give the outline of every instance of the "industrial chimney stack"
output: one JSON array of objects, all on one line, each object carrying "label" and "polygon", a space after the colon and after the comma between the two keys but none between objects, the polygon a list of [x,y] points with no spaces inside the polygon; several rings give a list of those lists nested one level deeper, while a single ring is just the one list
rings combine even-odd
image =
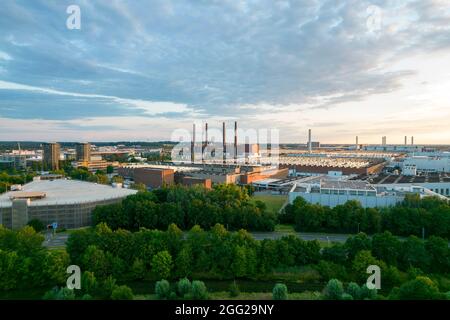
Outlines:
[{"label": "industrial chimney stack", "polygon": [[226,131],[225,122],[223,122],[223,164],[226,164]]},{"label": "industrial chimney stack", "polygon": [[312,132],[310,128],[308,131],[308,149],[309,153],[312,153]]},{"label": "industrial chimney stack", "polygon": [[235,121],[234,128],[234,163],[237,164],[237,121]]},{"label": "industrial chimney stack", "polygon": [[195,161],[195,130],[196,132],[195,127],[195,122],[193,125],[193,130],[191,146],[191,163],[194,163]]}]

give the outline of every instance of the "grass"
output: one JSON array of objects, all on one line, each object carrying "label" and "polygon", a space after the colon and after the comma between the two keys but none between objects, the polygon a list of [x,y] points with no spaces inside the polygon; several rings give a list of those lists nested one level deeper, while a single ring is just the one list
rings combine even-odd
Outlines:
[{"label": "grass", "polygon": [[276,213],[280,210],[283,205],[287,200],[287,196],[285,195],[260,194],[256,194],[252,197],[254,201],[260,200],[259,201],[265,202],[268,211],[271,211]]},{"label": "grass", "polygon": [[292,233],[296,233],[296,232],[293,225],[283,224],[279,224],[275,226],[275,232]]}]

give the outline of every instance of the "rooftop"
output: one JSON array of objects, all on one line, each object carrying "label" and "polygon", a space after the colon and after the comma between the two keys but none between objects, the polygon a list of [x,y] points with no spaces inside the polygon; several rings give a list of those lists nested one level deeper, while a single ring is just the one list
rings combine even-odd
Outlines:
[{"label": "rooftop", "polygon": [[21,198],[28,193],[31,195],[41,194],[45,194],[45,197],[41,199],[32,199],[31,206],[37,206],[63,204],[85,203],[110,199],[122,198],[137,192],[136,190],[125,189],[121,188],[115,188],[107,185],[103,185],[94,183],[75,180],[60,179],[58,180],[36,180],[24,185],[21,191],[11,191],[0,195],[0,207],[10,207],[12,203],[11,199],[17,195]]}]

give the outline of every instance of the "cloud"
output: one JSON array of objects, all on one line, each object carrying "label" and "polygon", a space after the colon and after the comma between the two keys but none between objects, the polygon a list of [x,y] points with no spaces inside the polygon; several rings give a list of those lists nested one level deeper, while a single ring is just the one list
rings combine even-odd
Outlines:
[{"label": "cloud", "polygon": [[[37,0],[26,4],[19,1],[1,1],[0,6],[0,96],[0,115],[13,118],[29,117],[68,121],[85,117],[127,116],[152,117],[162,116],[181,123],[187,118],[238,118],[247,121],[260,120],[260,116],[278,112],[286,115],[277,124],[291,129],[302,113],[317,110],[344,109],[346,104],[357,102],[362,105],[378,96],[402,91],[410,79],[419,76],[414,64],[393,70],[391,66],[423,53],[429,61],[439,52],[446,52],[450,47],[450,7],[445,0],[362,1],[350,0],[337,2],[333,0],[259,1],[215,0],[176,1],[164,0],[109,1],[67,0],[52,2]],[[66,7],[71,4],[79,4],[82,14],[82,30],[69,30],[65,27]],[[368,31],[368,6],[377,5],[382,13],[379,31]],[[403,109],[402,98],[391,96],[399,101],[394,109]],[[367,112],[361,107],[361,118]]]}]

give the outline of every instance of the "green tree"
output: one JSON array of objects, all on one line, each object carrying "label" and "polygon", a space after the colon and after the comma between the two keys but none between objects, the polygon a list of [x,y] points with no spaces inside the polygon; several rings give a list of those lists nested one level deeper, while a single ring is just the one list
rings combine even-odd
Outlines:
[{"label": "green tree", "polygon": [[341,299],[344,292],[344,290],[342,282],[336,279],[332,279],[330,280],[329,280],[324,290],[324,298],[330,300],[339,300]]},{"label": "green tree", "polygon": [[132,267],[131,268],[131,272],[134,279],[142,280],[145,276],[146,270],[144,262],[141,259],[137,258],[136,258],[133,263]]},{"label": "green tree", "polygon": [[109,264],[106,256],[103,250],[99,249],[94,245],[89,245],[83,255],[82,260],[83,266],[82,264],[83,270],[90,271],[94,273],[96,277],[103,279],[108,275],[109,271]]},{"label": "green tree", "polygon": [[197,300],[204,300],[208,298],[208,292],[204,282],[196,280],[192,282],[192,290],[191,288],[192,295],[192,299]]},{"label": "green tree", "polygon": [[359,300],[361,297],[361,289],[359,285],[353,282],[350,282],[347,287],[346,292],[348,294],[352,296],[353,300]]},{"label": "green tree", "polygon": [[175,264],[176,274],[179,277],[185,277],[190,276],[191,272],[192,256],[192,252],[189,246],[183,246],[183,247],[179,252],[175,260]]},{"label": "green tree", "polygon": [[41,220],[37,219],[31,219],[27,224],[27,225],[32,227],[36,232],[40,232],[44,230],[45,229],[45,225],[44,224]]},{"label": "green tree", "polygon": [[165,278],[171,277],[170,276],[173,265],[172,261],[172,257],[168,251],[164,250],[165,251],[158,252],[152,259],[152,269],[154,273],[160,277]]},{"label": "green tree", "polygon": [[86,271],[82,273],[81,280],[81,289],[84,294],[88,294],[91,296],[97,295],[98,291],[98,283],[94,273],[93,273],[89,271]]},{"label": "green tree", "polygon": [[158,281],[156,282],[155,287],[155,294],[157,295],[158,299],[168,299],[170,295],[171,291],[170,287],[170,283],[166,280],[162,279],[164,280]]},{"label": "green tree", "polygon": [[401,285],[398,291],[396,296],[390,298],[404,300],[429,300],[439,298],[440,294],[437,286],[432,280],[427,277],[420,276],[415,279],[407,282]]},{"label": "green tree", "polygon": [[286,285],[281,283],[277,283],[274,287],[272,291],[272,296],[273,300],[287,300],[288,298],[288,290]]},{"label": "green tree", "polygon": [[184,278],[182,279],[180,279],[177,284],[177,291],[180,297],[186,297],[190,294],[192,285],[188,278]]},{"label": "green tree", "polygon": [[111,298],[113,300],[133,300],[133,298],[134,296],[132,291],[128,286],[124,285],[120,285],[122,286],[118,286],[112,291]]}]

